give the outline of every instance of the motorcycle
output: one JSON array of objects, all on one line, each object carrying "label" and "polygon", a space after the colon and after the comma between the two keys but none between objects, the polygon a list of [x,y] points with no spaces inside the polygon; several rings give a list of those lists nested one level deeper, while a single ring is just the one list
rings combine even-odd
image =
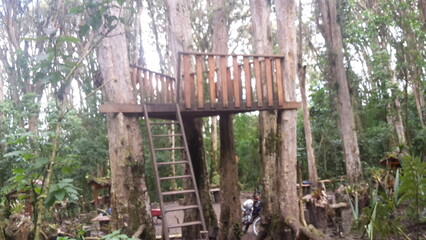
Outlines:
[{"label": "motorcycle", "polygon": [[242,218],[242,232],[246,234],[251,224],[252,226],[254,235],[256,236],[259,234],[260,230],[261,219],[260,216],[260,209],[261,211],[260,201],[256,201],[256,202],[251,199],[248,199],[243,203],[242,208],[243,215]]}]

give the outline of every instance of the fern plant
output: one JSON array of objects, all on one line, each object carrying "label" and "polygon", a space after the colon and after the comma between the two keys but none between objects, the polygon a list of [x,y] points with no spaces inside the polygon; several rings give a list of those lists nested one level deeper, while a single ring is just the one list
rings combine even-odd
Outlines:
[{"label": "fern plant", "polygon": [[408,156],[403,159],[402,163],[403,169],[403,173],[401,177],[401,184],[399,188],[399,191],[401,195],[398,201],[398,204],[405,203],[407,204],[407,218],[413,220],[417,223],[421,223],[421,218],[420,218],[422,210],[426,207],[426,162],[422,162],[419,157]]}]

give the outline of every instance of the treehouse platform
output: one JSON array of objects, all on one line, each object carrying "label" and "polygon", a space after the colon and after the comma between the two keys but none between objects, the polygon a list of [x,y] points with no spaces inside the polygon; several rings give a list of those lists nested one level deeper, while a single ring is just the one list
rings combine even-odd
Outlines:
[{"label": "treehouse platform", "polygon": [[106,103],[100,106],[100,113],[116,113],[121,112],[127,115],[144,116],[143,106],[145,103],[149,117],[167,119],[174,119],[176,115],[176,102],[183,117],[208,117],[228,113],[232,114],[255,111],[294,109],[302,107],[300,102],[286,101],[285,94],[283,71],[285,56],[273,55],[239,55],[189,52],[180,52],[178,60],[178,66],[176,78],[137,66],[131,66],[131,81],[137,101],[131,104]]}]

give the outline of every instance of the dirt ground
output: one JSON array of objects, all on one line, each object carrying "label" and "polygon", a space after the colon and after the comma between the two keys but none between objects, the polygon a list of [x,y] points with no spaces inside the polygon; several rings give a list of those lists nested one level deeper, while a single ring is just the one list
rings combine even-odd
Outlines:
[{"label": "dirt ground", "polygon": [[[179,222],[183,222],[183,211],[176,211],[168,219],[168,224],[176,224]],[[154,222],[156,230],[157,239],[161,238],[162,224],[161,220],[158,220],[154,219]],[[251,226],[248,231],[242,238],[242,240],[255,240],[256,238],[252,231],[252,230]],[[220,204],[216,202],[212,205],[219,220],[220,216]],[[181,232],[181,228],[177,228],[175,229],[171,229],[170,231],[170,235],[173,236],[180,236]],[[242,193],[240,197],[240,199],[241,203],[242,203],[249,198],[251,194],[249,193]],[[176,201],[172,203],[168,203],[166,206],[167,208],[171,207],[175,207],[179,205]]]},{"label": "dirt ground", "polygon": [[[332,234],[332,228],[327,228],[324,233],[330,237],[336,239],[347,240],[351,240],[355,238],[350,233],[352,217],[351,214],[350,209],[347,209],[342,212],[342,224],[344,235],[341,237]],[[168,224],[175,224],[183,222],[183,211],[175,211],[172,216],[168,218]],[[161,220],[154,220],[156,231],[157,239],[161,238],[162,223]],[[251,226],[248,231],[242,238],[242,240],[255,240],[256,236],[253,233]],[[178,240],[182,232],[180,228],[170,229],[170,236],[175,236]],[[216,202],[212,205],[219,220],[220,217],[220,204]],[[240,197],[240,202],[242,203],[250,197],[252,193],[242,193]],[[167,207],[175,207],[179,204],[176,202],[167,204]]]}]

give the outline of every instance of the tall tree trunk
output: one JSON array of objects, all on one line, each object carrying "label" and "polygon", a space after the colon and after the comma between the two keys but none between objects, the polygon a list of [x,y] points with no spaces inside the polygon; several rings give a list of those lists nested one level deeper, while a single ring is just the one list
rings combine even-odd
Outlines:
[{"label": "tall tree trunk", "polygon": [[421,18],[423,21],[424,26],[426,27],[426,0],[419,0],[418,5],[418,7],[421,13]]},{"label": "tall tree trunk", "polygon": [[[262,169],[261,173],[263,190],[261,197],[262,197],[262,224],[266,227],[264,228],[272,227],[271,221],[274,213],[274,209],[278,208],[275,194],[276,188],[275,182],[276,180],[276,171],[275,169],[277,157],[276,151],[277,149],[277,111],[261,111],[259,114],[260,157]],[[252,18],[252,27],[254,47],[256,54],[272,54],[272,50],[270,20],[271,7],[269,1],[265,0],[250,0],[250,9]],[[273,233],[267,228],[263,237],[265,237],[269,233]]]},{"label": "tall tree trunk", "polygon": [[41,240],[42,225],[46,213],[46,209],[44,205],[47,196],[52,183],[52,179],[55,165],[57,159],[57,155],[59,148],[59,142],[62,129],[62,121],[65,115],[64,109],[59,109],[58,120],[55,129],[55,134],[52,139],[52,150],[47,167],[47,174],[43,186],[41,193],[37,198],[36,207],[37,217],[35,221],[35,225],[34,240]]},{"label": "tall tree trunk", "polygon": [[310,117],[307,100],[306,91],[305,77],[306,73],[306,66],[299,69],[299,75],[298,73],[299,78],[301,95],[302,101],[303,115],[303,119],[305,136],[307,156],[308,164],[308,168],[309,180],[315,188],[318,179],[315,156],[314,153],[314,149],[312,145],[313,140],[312,138],[312,134],[310,121]]},{"label": "tall tree trunk", "polygon": [[[240,191],[238,187],[238,164],[236,160],[235,150],[234,133],[233,128],[232,115],[226,114],[221,115],[219,120],[220,138],[220,185],[221,197],[220,201],[221,205],[220,223],[221,223],[218,239],[239,239],[238,232],[235,231],[235,227],[240,226],[241,218],[240,203],[239,199]],[[212,48],[214,53],[228,53],[228,42],[229,38],[228,34],[229,14],[230,11],[229,6],[225,0],[218,0],[213,2],[212,7],[213,12],[212,23],[213,34],[212,32],[213,43]],[[218,86],[218,88],[224,88],[227,86]],[[217,59],[216,64],[219,65],[219,59]]]},{"label": "tall tree trunk", "polygon": [[220,133],[220,173],[221,179],[220,183],[221,195],[221,209],[220,220],[221,226],[218,238],[220,240],[232,240],[239,239],[239,232],[235,229],[240,229],[241,215],[241,206],[239,193],[238,174],[238,164],[235,152],[234,132],[232,119],[232,115],[228,114],[221,114],[219,123]]},{"label": "tall tree trunk", "polygon": [[302,4],[301,0],[299,0],[299,6],[298,19],[299,23],[298,40],[298,76],[300,87],[302,102],[303,118],[304,128],[306,147],[308,167],[309,180],[314,188],[318,180],[315,155],[314,154],[314,149],[312,145],[312,133],[311,128],[310,117],[306,93],[306,66],[303,66],[303,33],[302,8]]},{"label": "tall tree trunk", "polygon": [[[218,226],[216,217],[210,197],[210,192],[208,175],[204,152],[204,145],[202,131],[203,122],[201,118],[194,119],[184,119],[184,126],[188,143],[190,154],[192,160],[197,186],[200,194],[200,200],[203,205],[203,212],[205,220],[206,226],[210,226],[210,228],[216,227]],[[201,229],[199,227],[186,228],[184,229],[185,233],[182,234],[186,236],[198,237]],[[192,212],[194,213],[185,215],[185,219],[189,221],[191,220],[194,221],[197,219],[196,212]],[[189,199],[189,201],[194,201],[195,205],[195,199]],[[204,204],[209,203],[211,204]]]},{"label": "tall tree trunk", "polygon": [[359,150],[354,120],[353,112],[348,85],[347,78],[344,66],[343,45],[341,32],[337,17],[337,8],[335,0],[331,0],[327,1],[323,0],[317,0],[318,5],[322,22],[322,26],[319,26],[325,39],[327,51],[327,56],[329,68],[327,77],[330,85],[337,88],[337,106],[339,114],[341,135],[343,142],[343,146],[345,158],[346,173],[348,181],[352,183],[362,179],[362,173]]},{"label": "tall tree trunk", "polygon": [[[284,110],[279,113],[278,124],[278,145],[277,170],[278,188],[276,193],[278,197],[279,208],[281,217],[289,226],[291,222],[298,222],[300,218],[299,213],[298,199],[296,183],[297,183],[297,135],[296,131],[297,123],[297,109]],[[297,43],[296,39],[297,35],[296,24],[296,4],[295,0],[276,0],[277,23],[279,52],[286,57],[283,66],[283,84],[285,101],[295,101],[296,80],[297,68]]]},{"label": "tall tree trunk", "polygon": [[[202,206],[207,229],[214,227],[217,227],[217,219],[213,209],[212,203],[210,199],[209,187],[207,169],[207,162],[204,153],[204,145],[202,135],[201,119],[192,119],[185,119],[185,133],[188,138],[188,144],[190,147],[191,158],[194,171],[197,175],[196,177],[200,199]],[[175,74],[177,73],[178,53],[180,51],[189,51],[193,50],[193,44],[191,32],[191,23],[190,19],[191,1],[187,0],[166,0],[167,14],[169,26],[168,38],[171,55],[171,65]],[[191,226],[183,229],[182,234],[182,239],[193,239],[199,237],[199,230],[198,226]],[[189,221],[196,218],[196,211],[187,211],[184,217],[185,221]],[[189,196],[187,196],[186,202],[195,202],[195,198],[188,198]]]},{"label": "tall tree trunk", "polygon": [[[4,88],[3,78],[0,77],[0,104],[3,104],[5,100],[5,96],[3,88]],[[5,117],[4,113],[2,112],[0,112],[0,120],[2,123]],[[1,67],[0,72],[0,76],[2,75],[2,71],[3,71]]]},{"label": "tall tree trunk", "polygon": [[[144,225],[145,229],[142,235],[143,239],[155,239],[155,232],[152,222],[150,211],[150,202],[147,191],[144,175],[144,158],[143,153],[141,132],[139,122],[136,117],[128,117],[121,113],[117,114],[107,114],[107,121],[109,144],[109,150],[111,173],[111,205],[112,209],[111,228],[114,230],[121,230],[128,235],[132,235],[140,226]],[[103,39],[98,49],[98,60],[103,79],[107,83],[104,88],[105,103],[124,104],[136,104],[136,98],[133,91],[130,76],[129,60],[127,53],[127,44],[124,26],[121,22],[117,21],[115,28],[108,32],[108,36]],[[108,14],[119,18],[120,8],[114,0],[110,6]]]},{"label": "tall tree trunk", "polygon": [[211,117],[211,145],[212,150],[211,155],[210,178],[210,183],[212,184],[215,176],[219,175],[219,157],[218,152],[219,154],[218,144],[219,140],[218,139],[218,121],[217,116],[212,116],[214,117]]}]

